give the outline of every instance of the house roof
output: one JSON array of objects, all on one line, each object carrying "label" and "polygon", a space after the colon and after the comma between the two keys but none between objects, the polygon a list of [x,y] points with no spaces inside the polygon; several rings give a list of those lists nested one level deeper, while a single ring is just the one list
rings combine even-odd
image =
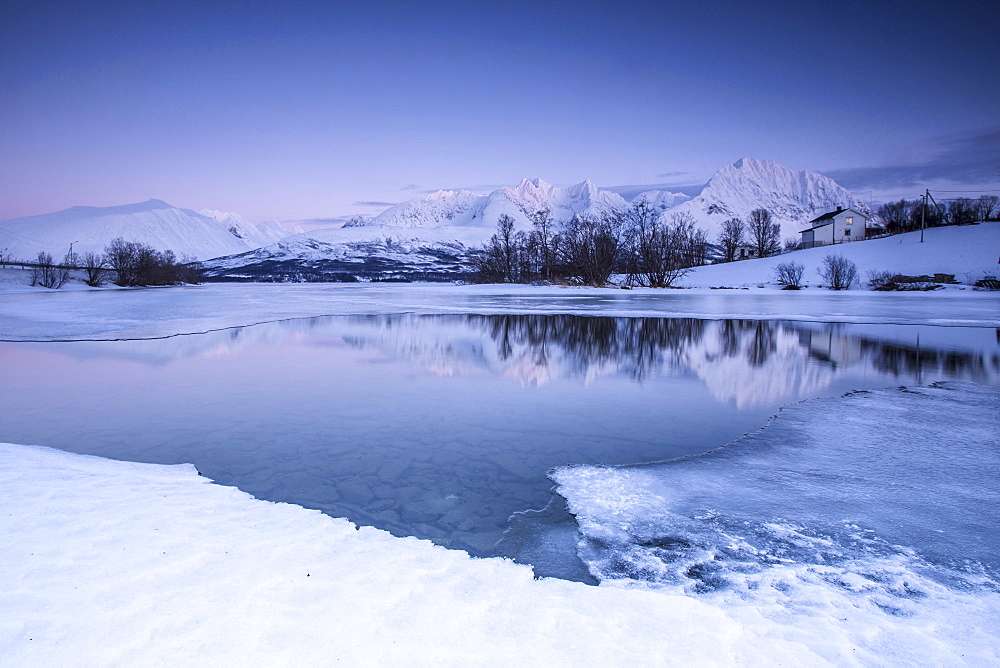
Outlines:
[{"label": "house roof", "polygon": [[832,223],[835,217],[840,214],[845,213],[849,211],[863,218],[864,218],[867,223],[868,217],[861,213],[849,207],[847,208],[839,208],[833,211],[825,213],[809,222],[810,227],[800,232],[801,233],[810,231]]}]

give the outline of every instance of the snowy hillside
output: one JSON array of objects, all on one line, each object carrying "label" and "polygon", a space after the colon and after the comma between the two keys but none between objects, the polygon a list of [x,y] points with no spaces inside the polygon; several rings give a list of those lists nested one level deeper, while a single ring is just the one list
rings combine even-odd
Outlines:
[{"label": "snowy hillside", "polygon": [[337,229],[322,229],[289,237],[275,244],[238,254],[214,259],[203,263],[207,276],[212,279],[226,281],[329,282],[348,282],[378,280],[407,281],[447,281],[467,277],[470,271],[469,250],[483,241],[479,233],[485,228],[433,228],[419,231],[403,228],[350,227]]},{"label": "snowy hillside", "polygon": [[998,273],[997,261],[1000,250],[1000,223],[989,222],[976,225],[930,228],[924,231],[924,243],[920,242],[920,231],[864,241],[804,250],[771,257],[697,267],[677,283],[686,287],[751,286],[774,283],[774,270],[778,264],[793,261],[804,266],[804,285],[816,286],[823,282],[818,272],[826,255],[842,255],[856,264],[861,287],[867,281],[869,271],[883,271],[911,275],[954,274],[959,281],[976,280],[987,274]]},{"label": "snowy hillside", "polygon": [[42,250],[61,260],[72,244],[76,253],[102,252],[111,240],[118,237],[147,244],[159,250],[171,250],[179,257],[187,256],[202,259],[243,252],[278,240],[273,230],[261,231],[237,214],[209,211],[201,213],[172,206],[159,200],[152,199],[141,203],[108,207],[74,207],[61,211],[0,222],[0,246],[12,257],[18,259],[32,259]]},{"label": "snowy hillside", "polygon": [[199,213],[214,220],[224,226],[231,234],[251,244],[256,248],[274,243],[290,235],[275,221],[266,221],[256,227],[238,213],[206,209],[202,209]]}]

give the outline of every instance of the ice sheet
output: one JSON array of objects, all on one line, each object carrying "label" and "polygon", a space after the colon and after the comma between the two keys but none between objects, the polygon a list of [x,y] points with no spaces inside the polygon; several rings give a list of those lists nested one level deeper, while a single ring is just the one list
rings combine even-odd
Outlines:
[{"label": "ice sheet", "polygon": [[793,624],[861,645],[882,634],[884,643],[902,628],[923,628],[932,643],[962,651],[980,646],[997,657],[1000,615],[1000,483],[1000,390],[971,384],[945,383],[930,387],[858,392],[845,397],[807,401],[784,409],[766,428],[707,454],[655,465],[624,467],[572,466],[551,473],[583,533],[578,553],[604,585],[687,593],[775,620],[796,620]]},{"label": "ice sheet", "polygon": [[431,314],[568,314],[637,317],[683,317],[788,320],[823,322],[915,324],[1000,327],[1000,293],[953,289],[931,293],[876,293],[868,291],[834,292],[816,289],[792,292],[773,289],[733,290],[688,289],[682,290],[569,288],[512,285],[462,286],[434,284],[209,284],[171,288],[52,291],[26,287],[16,290],[0,286],[0,340],[19,341],[89,340],[163,337],[216,330],[259,323],[318,316],[414,313]]}]

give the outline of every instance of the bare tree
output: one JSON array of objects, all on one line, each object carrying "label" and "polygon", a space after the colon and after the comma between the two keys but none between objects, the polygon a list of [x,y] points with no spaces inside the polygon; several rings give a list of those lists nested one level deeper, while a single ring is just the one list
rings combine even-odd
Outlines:
[{"label": "bare tree", "polygon": [[602,219],[586,216],[575,215],[564,227],[559,239],[559,250],[560,268],[566,276],[584,284],[599,287],[605,285],[624,256],[627,226],[625,216],[609,215]]},{"label": "bare tree", "polygon": [[82,258],[82,263],[86,274],[85,283],[92,287],[98,287],[104,284],[107,277],[107,273],[106,269],[107,263],[103,254],[92,252],[85,252]]},{"label": "bare tree", "polygon": [[31,286],[37,285],[43,287],[53,289],[60,289],[69,279],[69,269],[64,266],[59,266],[55,265],[51,254],[43,251],[38,253],[37,257],[31,272]]},{"label": "bare tree", "polygon": [[983,195],[976,200],[977,216],[978,220],[983,221],[995,220],[1000,209],[1000,196],[994,195]]},{"label": "bare tree", "polygon": [[880,219],[886,230],[892,233],[898,233],[910,229],[911,223],[911,215],[915,203],[902,199],[897,202],[889,202],[881,205],[877,210],[876,215]]},{"label": "bare tree", "polygon": [[947,217],[947,222],[952,225],[961,225],[974,223],[977,219],[978,209],[977,202],[969,198],[961,197],[953,200],[948,204]]},{"label": "bare tree", "polygon": [[735,260],[738,249],[744,242],[746,227],[743,221],[739,218],[731,218],[723,221],[719,236],[719,246],[722,250],[723,260],[726,262],[731,262]]},{"label": "bare tree", "polygon": [[829,288],[835,290],[847,289],[857,280],[857,268],[854,263],[841,255],[828,254],[822,259],[822,266],[818,268],[818,272]]},{"label": "bare tree", "polygon": [[778,284],[784,286],[784,289],[800,289],[804,270],[804,265],[791,261],[779,263],[775,268],[775,279]]},{"label": "bare tree", "polygon": [[494,283],[511,283],[525,280],[528,269],[528,237],[522,232],[514,232],[514,218],[503,213],[498,220],[496,232],[481,252],[476,262],[477,281]]},{"label": "bare tree", "polygon": [[148,245],[134,241],[130,242],[120,238],[113,239],[105,249],[106,264],[116,273],[116,284],[123,286],[169,285],[185,281],[185,276],[196,277],[201,271],[196,268],[186,268],[184,264],[178,262],[173,252],[168,250],[160,252]]},{"label": "bare tree", "polygon": [[556,256],[558,238],[554,229],[554,225],[549,209],[544,208],[531,215],[533,227],[530,237],[531,246],[540,279],[547,280],[552,280]]},{"label": "bare tree", "polygon": [[780,226],[773,222],[770,212],[762,207],[751,211],[747,226],[750,243],[756,248],[758,257],[765,257],[778,253],[780,249]]}]

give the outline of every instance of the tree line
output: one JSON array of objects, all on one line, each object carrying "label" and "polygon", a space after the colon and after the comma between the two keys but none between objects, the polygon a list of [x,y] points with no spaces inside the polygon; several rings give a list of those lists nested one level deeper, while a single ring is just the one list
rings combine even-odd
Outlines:
[{"label": "tree line", "polygon": [[647,202],[641,200],[624,212],[612,212],[601,217],[577,214],[567,222],[557,223],[546,208],[531,215],[531,231],[515,230],[515,220],[507,214],[500,215],[495,235],[474,255],[475,280],[486,283],[526,283],[538,281],[557,281],[581,285],[604,286],[613,274],[625,275],[627,286],[670,287],[693,267],[713,261],[733,261],[740,245],[753,244],[761,258],[781,251],[779,226],[766,209],[754,210],[745,224],[740,218],[727,219],[717,244],[710,242],[705,231],[697,227],[691,213],[676,212],[667,217]]},{"label": "tree line", "polygon": [[963,197],[953,199],[938,205],[929,201],[926,207],[921,199],[911,200],[901,199],[896,202],[889,202],[882,205],[877,209],[876,214],[888,232],[895,234],[920,229],[922,225],[928,227],[969,224],[981,221],[994,221],[1000,219],[1000,196],[992,195],[983,195],[975,199]]},{"label": "tree line", "polygon": [[50,253],[40,251],[32,266],[30,284],[57,289],[68,283],[71,269],[82,269],[84,273],[83,282],[90,286],[98,287],[110,281],[117,285],[126,287],[170,285],[181,283],[199,283],[202,279],[202,271],[193,259],[185,258],[179,260],[171,250],[160,251],[142,242],[125,240],[119,237],[112,240],[105,248],[103,253],[89,252],[82,254],[69,251],[60,263],[56,263]]}]

